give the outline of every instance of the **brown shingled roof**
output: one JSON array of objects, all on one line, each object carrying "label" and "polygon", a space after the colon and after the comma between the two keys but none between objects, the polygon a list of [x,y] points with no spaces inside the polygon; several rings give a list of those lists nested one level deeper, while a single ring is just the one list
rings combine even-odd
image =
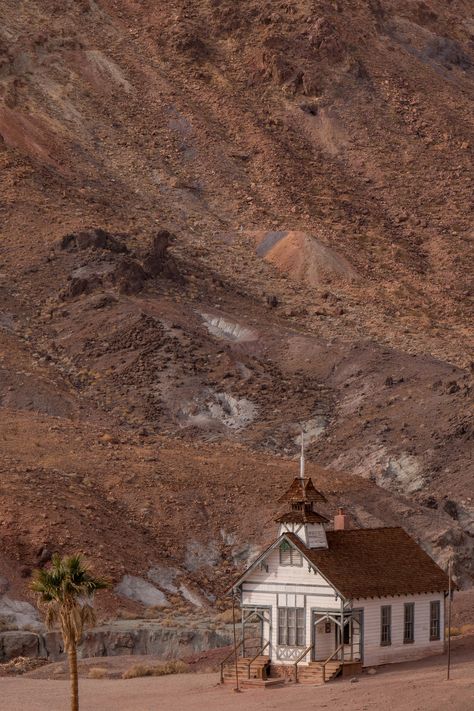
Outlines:
[{"label": "brown shingled roof", "polygon": [[297,502],[301,501],[314,502],[316,501],[323,502],[327,501],[323,494],[315,488],[311,478],[305,478],[303,479],[295,477],[290,487],[285,494],[281,496],[278,500],[279,503],[290,501],[291,502]]},{"label": "brown shingled roof", "polygon": [[295,545],[319,570],[326,579],[347,599],[378,597],[448,591],[448,577],[423,549],[400,527],[327,531],[328,549],[308,549],[297,536],[291,533],[285,534]]}]

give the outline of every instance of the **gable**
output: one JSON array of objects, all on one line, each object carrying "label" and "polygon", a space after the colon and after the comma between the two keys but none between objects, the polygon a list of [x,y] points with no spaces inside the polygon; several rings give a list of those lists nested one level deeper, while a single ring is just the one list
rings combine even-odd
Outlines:
[{"label": "gable", "polygon": [[[313,587],[330,587],[334,594],[342,597],[340,593],[334,586],[317,568],[306,554],[308,550],[296,535],[285,533],[263,552],[231,587],[235,588],[248,581],[259,583],[267,583],[271,585],[281,584],[296,585],[296,584]],[[283,543],[301,556],[301,564],[289,565],[284,563],[280,557],[280,547]]]}]

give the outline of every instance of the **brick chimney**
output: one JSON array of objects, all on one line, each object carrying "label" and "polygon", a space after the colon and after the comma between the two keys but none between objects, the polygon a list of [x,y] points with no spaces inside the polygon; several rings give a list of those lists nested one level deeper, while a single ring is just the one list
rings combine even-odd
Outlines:
[{"label": "brick chimney", "polygon": [[338,513],[334,517],[334,530],[346,530],[350,528],[349,521],[349,516],[345,512],[344,508],[338,507]]}]

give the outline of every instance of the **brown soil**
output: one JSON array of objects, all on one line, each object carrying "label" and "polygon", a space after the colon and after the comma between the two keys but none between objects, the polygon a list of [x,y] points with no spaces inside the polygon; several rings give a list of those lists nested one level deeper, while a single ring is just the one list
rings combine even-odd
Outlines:
[{"label": "brown soil", "polygon": [[[231,711],[244,708],[250,711],[282,711],[292,705],[302,711],[311,711],[315,708],[349,708],[353,711],[369,711],[388,707],[396,711],[441,711],[448,706],[455,711],[463,711],[471,707],[473,649],[472,638],[466,638],[454,649],[451,681],[446,681],[446,656],[381,668],[374,677],[363,673],[355,684],[349,679],[337,680],[323,686],[290,685],[269,691],[247,690],[237,695],[230,686],[219,687],[216,674],[186,674],[155,678],[144,678],[127,680],[81,679],[80,684],[81,703],[85,709],[99,708],[114,708],[120,711],[136,711],[155,707],[157,702],[168,711],[180,711],[185,708],[195,711]],[[1,708],[17,711],[27,707],[33,711],[50,711],[62,708],[69,692],[69,682],[21,678],[0,679]]]},{"label": "brown soil", "polygon": [[[472,181],[474,61],[470,2],[324,2],[207,1],[162,3],[97,0],[65,3],[3,0],[0,21],[0,217],[2,225],[0,276],[0,573],[9,578],[13,594],[24,596],[31,571],[49,552],[85,549],[95,565],[117,582],[125,572],[143,576],[157,562],[176,567],[183,579],[219,597],[245,558],[241,547],[262,544],[272,535],[276,497],[294,473],[299,422],[306,423],[310,472],[329,496],[328,515],[345,502],[356,525],[402,524],[444,565],[453,552],[459,582],[471,584],[474,523],[472,444]],[[212,335],[205,322],[209,315],[258,334],[248,340]],[[216,549],[215,560],[190,570],[188,543]],[[139,607],[110,594],[102,602],[104,615]],[[271,232],[285,235],[267,254],[258,251]]]}]

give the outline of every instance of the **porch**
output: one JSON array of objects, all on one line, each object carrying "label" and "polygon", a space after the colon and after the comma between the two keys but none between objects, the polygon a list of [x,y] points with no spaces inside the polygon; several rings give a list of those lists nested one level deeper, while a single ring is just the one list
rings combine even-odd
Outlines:
[{"label": "porch", "polygon": [[[361,668],[363,653],[363,624],[362,611],[341,605],[340,611],[297,608],[283,613],[281,608],[274,609],[279,622],[275,627],[272,623],[272,607],[243,608],[240,640],[223,665],[221,677],[235,678],[235,667],[241,679],[262,679],[278,677],[288,681],[315,683],[324,683],[343,673],[354,673]],[[237,653],[237,666],[235,658]]]}]

